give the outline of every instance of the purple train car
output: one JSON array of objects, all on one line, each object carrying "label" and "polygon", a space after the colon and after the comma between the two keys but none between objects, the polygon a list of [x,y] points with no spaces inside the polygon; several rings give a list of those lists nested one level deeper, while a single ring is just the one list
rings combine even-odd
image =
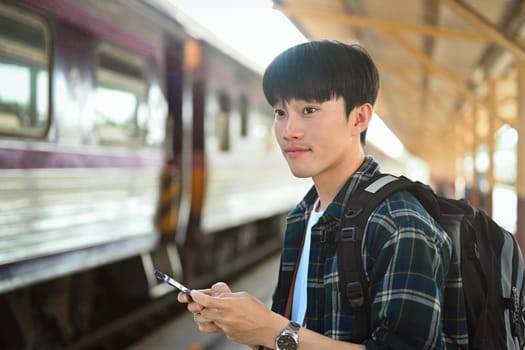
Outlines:
[{"label": "purple train car", "polygon": [[155,280],[155,267],[196,288],[230,275],[279,248],[284,214],[297,202],[310,183],[292,179],[272,137],[272,115],[261,93],[261,74],[203,38],[192,37],[166,2],[129,0],[15,0],[0,2],[0,324],[0,348],[61,348],[75,344],[146,303],[172,294],[172,288]]}]

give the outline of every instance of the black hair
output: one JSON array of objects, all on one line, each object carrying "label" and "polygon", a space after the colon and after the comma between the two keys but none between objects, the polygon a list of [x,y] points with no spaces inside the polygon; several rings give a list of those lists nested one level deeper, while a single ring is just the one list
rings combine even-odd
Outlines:
[{"label": "black hair", "polygon": [[[268,103],[273,106],[278,102],[287,101],[294,98],[309,101],[323,102],[333,98],[344,97],[347,118],[354,108],[366,102],[374,105],[379,91],[379,75],[376,67],[370,56],[363,47],[357,44],[346,44],[332,40],[320,40],[300,44],[286,50],[277,56],[266,69],[263,78],[263,90]],[[366,130],[361,133],[361,142],[364,147],[366,140]]]}]

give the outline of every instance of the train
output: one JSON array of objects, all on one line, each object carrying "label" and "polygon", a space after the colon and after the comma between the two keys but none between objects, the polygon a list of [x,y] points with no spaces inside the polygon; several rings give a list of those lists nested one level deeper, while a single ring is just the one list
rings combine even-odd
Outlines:
[{"label": "train", "polygon": [[[156,268],[195,288],[232,276],[280,248],[286,214],[312,185],[311,180],[293,178],[272,135],[273,113],[262,95],[261,73],[214,40],[194,34],[161,1],[117,0],[13,0],[0,2],[0,321],[0,347],[14,349],[70,348],[87,342],[99,330],[147,303],[176,293],[171,287],[155,279]],[[399,168],[404,166],[369,146],[374,154]]]}]

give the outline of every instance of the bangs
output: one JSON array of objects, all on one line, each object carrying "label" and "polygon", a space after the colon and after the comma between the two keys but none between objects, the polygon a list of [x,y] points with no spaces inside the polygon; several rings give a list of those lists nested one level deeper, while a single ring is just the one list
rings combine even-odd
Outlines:
[{"label": "bangs", "polygon": [[263,90],[267,100],[272,106],[279,102],[288,101],[291,99],[300,99],[308,101],[312,101],[323,102],[342,95],[344,88],[344,81],[340,78],[341,73],[336,62],[328,55],[321,55],[317,49],[308,43],[290,49],[277,56],[274,60],[268,67],[264,75],[263,82]]},{"label": "bangs", "polygon": [[376,67],[368,54],[363,48],[356,44],[348,45],[333,40],[323,40],[304,43],[293,47],[278,55],[270,64],[264,73],[263,82],[263,90],[267,100],[272,107],[278,102],[286,102],[292,99],[298,99],[309,101],[323,102],[335,98],[344,97],[347,113],[355,107],[366,102],[374,104],[379,90],[379,76]]}]

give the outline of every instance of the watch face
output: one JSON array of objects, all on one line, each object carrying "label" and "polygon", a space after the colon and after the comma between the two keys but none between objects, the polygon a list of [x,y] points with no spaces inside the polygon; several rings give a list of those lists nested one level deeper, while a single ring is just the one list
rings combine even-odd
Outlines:
[{"label": "watch face", "polygon": [[297,345],[296,341],[291,335],[285,334],[280,336],[279,336],[277,340],[277,348],[280,350],[295,350],[297,349]]}]

